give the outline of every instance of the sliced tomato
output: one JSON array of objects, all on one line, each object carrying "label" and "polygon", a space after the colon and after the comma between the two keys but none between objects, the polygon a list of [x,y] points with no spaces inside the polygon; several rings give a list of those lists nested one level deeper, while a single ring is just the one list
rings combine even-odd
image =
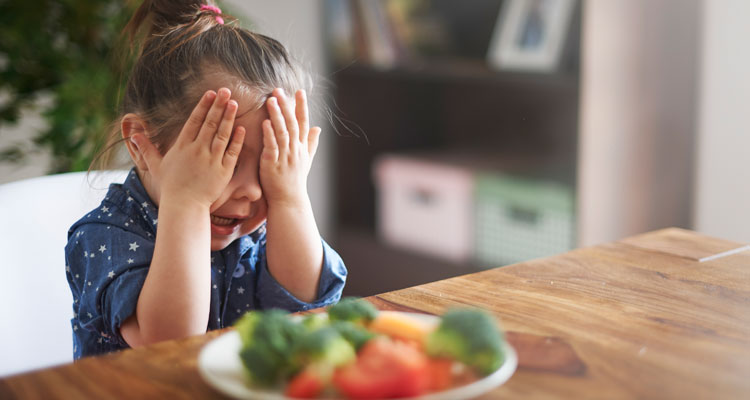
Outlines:
[{"label": "sliced tomato", "polygon": [[303,370],[293,377],[287,386],[284,394],[288,397],[297,398],[316,398],[323,390],[327,383],[320,375],[310,368],[308,368]]},{"label": "sliced tomato", "polygon": [[357,399],[371,399],[416,396],[426,392],[430,383],[430,374],[427,356],[415,347],[404,342],[394,341],[384,337],[379,337],[369,341],[359,352],[356,363],[344,367],[337,370],[333,377],[334,386],[347,397]]},{"label": "sliced tomato", "polygon": [[429,383],[429,391],[438,391],[447,389],[454,385],[453,365],[455,361],[447,359],[431,359],[429,362],[429,374],[430,378]]}]

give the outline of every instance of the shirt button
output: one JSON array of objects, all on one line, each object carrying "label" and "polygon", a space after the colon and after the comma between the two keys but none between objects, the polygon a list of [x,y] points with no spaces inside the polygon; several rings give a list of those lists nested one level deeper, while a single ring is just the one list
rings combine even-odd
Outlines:
[{"label": "shirt button", "polygon": [[239,265],[238,265],[234,272],[233,277],[238,278],[244,275],[245,271],[245,269],[243,265],[241,264]]}]

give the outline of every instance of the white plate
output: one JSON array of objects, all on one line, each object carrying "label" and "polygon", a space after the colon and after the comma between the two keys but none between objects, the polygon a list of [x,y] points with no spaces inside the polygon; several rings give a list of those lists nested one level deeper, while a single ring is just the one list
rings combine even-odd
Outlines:
[{"label": "white plate", "polygon": [[[239,355],[241,342],[238,332],[233,330],[218,337],[210,342],[202,349],[198,359],[199,372],[206,382],[224,394],[241,399],[274,400],[291,400],[278,391],[266,390],[250,387],[247,382],[247,377]],[[517,356],[513,348],[505,342],[504,347],[505,359],[500,368],[486,377],[466,385],[439,392],[432,393],[417,397],[410,397],[409,400],[459,400],[477,397],[503,384],[512,376],[517,366]],[[431,322],[437,321],[437,317],[423,314],[406,313]]]}]

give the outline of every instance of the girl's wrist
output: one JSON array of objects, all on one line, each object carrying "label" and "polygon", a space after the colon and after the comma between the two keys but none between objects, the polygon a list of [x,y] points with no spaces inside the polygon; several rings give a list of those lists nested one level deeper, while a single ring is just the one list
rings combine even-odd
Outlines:
[{"label": "girl's wrist", "polygon": [[168,192],[161,195],[159,207],[160,212],[166,209],[170,211],[182,214],[195,215],[204,215],[208,216],[210,213],[210,204],[194,200],[184,196],[170,195]]},{"label": "girl's wrist", "polygon": [[306,192],[304,195],[298,196],[288,196],[279,198],[275,198],[267,199],[268,208],[269,214],[273,211],[288,209],[289,210],[299,210],[312,209],[311,202]]}]

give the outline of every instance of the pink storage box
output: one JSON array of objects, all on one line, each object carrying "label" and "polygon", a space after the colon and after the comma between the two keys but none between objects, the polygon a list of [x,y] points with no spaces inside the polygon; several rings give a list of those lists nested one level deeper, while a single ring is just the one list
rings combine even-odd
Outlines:
[{"label": "pink storage box", "polygon": [[474,184],[473,173],[465,168],[414,157],[394,155],[382,155],[375,160],[373,168],[377,191],[377,225],[378,235],[385,241],[395,246],[413,250],[463,263],[473,257],[473,198]]}]

